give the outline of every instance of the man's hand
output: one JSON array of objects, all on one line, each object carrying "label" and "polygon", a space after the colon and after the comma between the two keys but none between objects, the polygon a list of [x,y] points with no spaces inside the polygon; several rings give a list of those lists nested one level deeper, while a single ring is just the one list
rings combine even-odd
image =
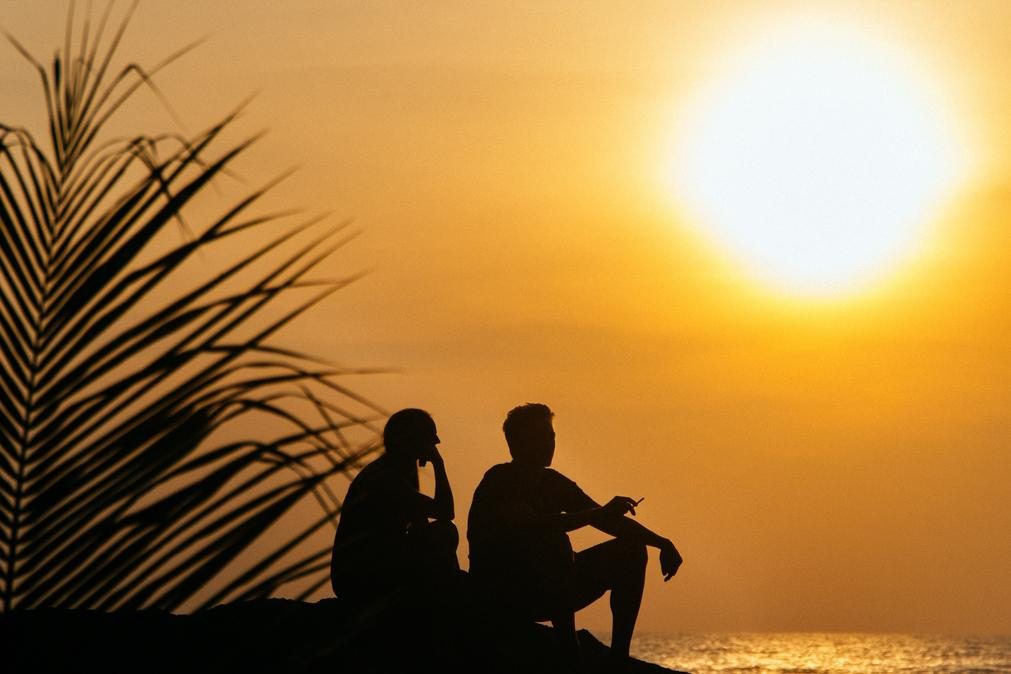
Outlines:
[{"label": "man's hand", "polygon": [[668,540],[664,544],[660,549],[660,561],[661,571],[664,576],[664,582],[669,581],[677,572],[683,561],[683,559],[672,542]]},{"label": "man's hand", "polygon": [[424,467],[429,462],[436,464],[443,463],[443,459],[440,454],[436,445],[433,444],[421,450],[418,456],[418,463],[419,467]]},{"label": "man's hand", "polygon": [[610,501],[600,508],[600,516],[610,519],[622,517],[628,512],[635,517],[635,508],[638,503],[636,500],[629,497],[619,496],[615,496]]}]

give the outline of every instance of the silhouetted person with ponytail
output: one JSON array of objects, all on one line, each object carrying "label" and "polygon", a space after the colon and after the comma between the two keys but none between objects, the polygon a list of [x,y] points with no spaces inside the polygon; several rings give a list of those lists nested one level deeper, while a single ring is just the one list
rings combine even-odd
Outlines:
[{"label": "silhouetted person with ponytail", "polygon": [[[453,496],[443,460],[437,448],[440,441],[434,421],[428,413],[419,409],[403,409],[392,415],[383,430],[385,453],[361,470],[351,483],[344,502],[335,538],[331,563],[331,583],[336,596],[356,604],[404,586],[431,586],[451,582],[460,573],[457,557],[458,532],[452,521],[455,515]],[[435,477],[434,498],[419,492],[418,468],[432,463]]]},{"label": "silhouetted person with ponytail", "polygon": [[[537,621],[550,620],[561,637],[574,670],[579,667],[574,614],[609,591],[613,623],[612,639],[613,671],[619,671],[626,660],[643,593],[648,546],[660,549],[660,569],[666,581],[676,573],[683,560],[672,542],[626,516],[635,514],[636,500],[618,495],[602,506],[584,493],[576,483],[550,468],[556,446],[551,410],[544,404],[527,404],[509,411],[503,426],[512,461],[489,468],[476,490],[469,515],[470,575],[476,587],[516,614]],[[589,525],[615,538],[574,554],[567,532]]]}]

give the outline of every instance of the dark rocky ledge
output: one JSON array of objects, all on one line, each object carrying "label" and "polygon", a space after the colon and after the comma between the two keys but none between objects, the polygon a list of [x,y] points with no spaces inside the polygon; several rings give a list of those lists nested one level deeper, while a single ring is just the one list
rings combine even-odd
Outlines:
[{"label": "dark rocky ledge", "polygon": [[[44,672],[163,672],[167,674],[191,674],[201,672],[346,672],[350,673],[465,672],[469,674],[557,674],[563,670],[550,627],[491,616],[491,612],[457,604],[451,607],[401,597],[353,615],[336,599],[308,603],[278,598],[226,605],[184,616],[155,610],[105,613],[85,610],[47,609],[17,611],[0,619],[0,656],[4,661],[3,670],[16,674]],[[584,661],[592,672],[601,670],[609,649],[586,631],[579,632]],[[672,671],[652,664],[633,660],[627,672],[660,674]]]}]

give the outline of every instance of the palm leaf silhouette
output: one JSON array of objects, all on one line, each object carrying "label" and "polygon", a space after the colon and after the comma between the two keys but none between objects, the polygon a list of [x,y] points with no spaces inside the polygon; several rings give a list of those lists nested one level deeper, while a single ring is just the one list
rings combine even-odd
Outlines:
[{"label": "palm leaf silhouette", "polygon": [[[251,192],[194,234],[182,215],[216,178],[224,175],[255,138],[218,149],[236,111],[202,133],[103,139],[105,125],[141,86],[161,95],[151,78],[188,48],[148,71],[133,63],[117,70],[110,66],[133,9],[104,42],[110,11],[94,27],[87,16],[77,34],[70,9],[65,44],[47,69],[9,34],[8,39],[38,72],[45,93],[49,149],[24,128],[0,123],[0,604],[4,611],[41,606],[172,609],[268,595],[284,584],[299,581],[306,596],[326,582],[329,549],[312,543],[313,535],[333,521],[341,503],[327,487],[327,478],[355,469],[363,456],[377,447],[374,422],[382,411],[341,384],[340,377],[354,372],[272,345],[276,333],[318,301],[353,279],[313,281],[311,271],[350,238],[342,225],[316,235],[317,221],[277,227],[294,214],[249,215],[251,208],[277,181]],[[206,261],[251,233],[267,242],[208,274]],[[313,497],[322,508],[313,522],[292,517],[292,508]],[[278,538],[263,533],[283,519],[301,525]],[[181,223],[188,235],[171,244],[165,230]],[[276,435],[264,440],[248,429],[268,427]]]}]

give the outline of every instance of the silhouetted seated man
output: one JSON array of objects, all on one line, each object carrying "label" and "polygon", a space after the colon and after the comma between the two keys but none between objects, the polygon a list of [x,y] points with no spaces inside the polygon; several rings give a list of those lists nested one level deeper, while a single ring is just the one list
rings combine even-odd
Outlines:
[{"label": "silhouetted seated man", "polygon": [[[440,441],[434,421],[428,413],[419,409],[405,409],[392,414],[383,430],[385,453],[361,470],[351,483],[344,502],[335,538],[331,563],[331,581],[335,595],[357,605],[366,600],[409,585],[430,586],[452,581],[460,571],[457,556],[458,532],[452,521],[455,515],[453,497],[443,460],[436,446]],[[435,476],[434,498],[419,492],[418,467],[432,463]]]},{"label": "silhouetted seated man", "polygon": [[[668,581],[677,571],[683,561],[674,544],[624,515],[634,514],[635,500],[616,496],[603,507],[583,492],[577,484],[550,467],[556,445],[550,408],[542,404],[527,404],[511,410],[502,426],[513,461],[491,467],[477,487],[469,515],[470,573],[477,587],[521,615],[537,621],[550,620],[561,636],[574,665],[578,658],[574,614],[609,591],[613,625],[611,649],[617,665],[626,660],[643,593],[648,546],[659,548],[661,572]],[[615,538],[574,554],[566,532],[590,525]]]}]

